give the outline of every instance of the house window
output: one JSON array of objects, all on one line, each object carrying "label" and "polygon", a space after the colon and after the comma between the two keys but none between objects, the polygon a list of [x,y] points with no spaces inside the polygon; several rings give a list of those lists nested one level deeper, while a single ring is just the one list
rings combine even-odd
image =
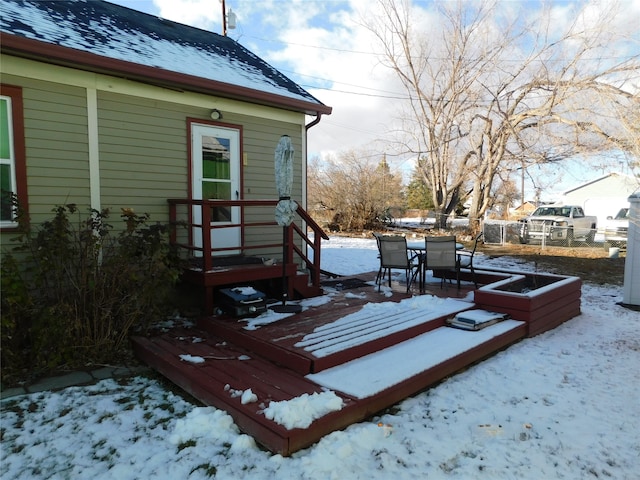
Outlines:
[{"label": "house window", "polygon": [[22,88],[2,85],[0,91],[0,229],[17,227],[14,209],[12,203],[12,195],[16,195],[23,210],[27,209],[26,186],[26,170],[24,150],[24,132],[22,110]]}]

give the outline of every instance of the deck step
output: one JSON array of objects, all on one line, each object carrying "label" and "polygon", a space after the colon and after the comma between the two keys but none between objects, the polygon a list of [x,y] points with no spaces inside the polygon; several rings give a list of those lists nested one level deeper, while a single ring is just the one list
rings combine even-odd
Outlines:
[{"label": "deck step", "polygon": [[358,399],[362,399],[373,396],[388,388],[393,388],[397,382],[396,378],[409,379],[457,357],[501,335],[524,327],[524,321],[505,320],[479,331],[463,330],[446,326],[442,326],[393,346],[317,373],[307,375],[306,378],[326,388],[340,392]]},{"label": "deck step", "polygon": [[455,299],[434,299],[419,309],[399,302],[391,315],[386,309],[380,310],[374,304],[344,307],[337,319],[334,311],[328,311],[322,314],[303,314],[281,320],[265,329],[245,329],[240,321],[220,318],[203,318],[197,325],[203,329],[237,344],[244,345],[268,360],[283,365],[301,374],[315,373],[392,346],[442,326],[447,318],[473,307],[472,303]]},{"label": "deck step", "polygon": [[473,307],[469,302],[452,299],[438,300],[438,308],[430,311],[429,308],[420,309],[404,306],[401,302],[391,315],[387,310],[378,311],[375,306],[369,305],[358,311],[345,316],[333,322],[320,326],[293,345],[312,356],[312,373],[319,372],[398,344],[419,335],[443,326],[446,318]]},{"label": "deck step", "polygon": [[[254,437],[257,442],[276,453],[289,454],[291,432],[282,426],[267,419],[261,411],[270,401],[283,401],[302,395],[322,391],[319,386],[286,369],[280,368],[257,357],[245,350],[207,333],[195,330],[190,332],[190,336],[198,336],[198,342],[176,340],[190,337],[186,334],[170,332],[163,335],[149,338],[134,337],[132,341],[136,355],[147,364],[204,404],[226,411],[244,432]],[[249,390],[259,398],[258,402],[243,402],[242,393]],[[194,362],[201,359],[201,363]]]},{"label": "deck step", "polygon": [[[480,332],[456,331],[449,327],[442,327],[378,352],[316,374],[303,375],[274,364],[237,345],[204,331],[171,331],[151,338],[133,337],[134,350],[139,358],[190,394],[207,405],[222,409],[231,415],[241,430],[253,436],[256,441],[274,453],[289,455],[316,442],[332,431],[340,430],[436,383],[451,374],[517,341],[526,334],[525,322],[507,321],[487,328]],[[279,402],[292,400],[306,394],[312,395],[328,388],[343,399],[343,408],[313,421],[309,427],[289,429],[265,417],[264,410],[272,401]],[[257,397],[255,401],[244,402],[242,393],[250,390]]]},{"label": "deck step", "polygon": [[308,273],[299,273],[293,279],[293,289],[295,293],[298,297],[305,298],[311,298],[319,296],[323,294],[323,290],[320,285],[313,285],[310,281],[310,277]]}]

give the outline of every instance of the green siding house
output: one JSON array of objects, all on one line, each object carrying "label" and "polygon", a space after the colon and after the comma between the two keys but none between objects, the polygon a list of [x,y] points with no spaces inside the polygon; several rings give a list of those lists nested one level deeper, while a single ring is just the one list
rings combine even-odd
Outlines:
[{"label": "green siding house", "polygon": [[[306,131],[332,110],[232,39],[99,0],[80,1],[0,0],[0,87],[0,164],[2,203],[0,224],[2,244],[6,244],[16,226],[9,203],[9,194],[14,192],[34,223],[50,218],[54,206],[75,203],[82,210],[110,208],[116,218],[122,208],[131,208],[137,213],[150,213],[152,221],[169,222],[169,199],[212,199],[242,201],[277,198],[274,182],[274,152],[281,135],[289,135],[295,149],[293,199],[306,208]],[[280,228],[266,226],[262,229],[228,228],[220,246],[228,249],[273,237],[274,243],[282,240]],[[252,213],[237,207],[215,208],[211,222],[234,223],[266,218],[265,209]],[[242,220],[234,218],[242,210]],[[202,211],[194,208],[190,216]]]}]

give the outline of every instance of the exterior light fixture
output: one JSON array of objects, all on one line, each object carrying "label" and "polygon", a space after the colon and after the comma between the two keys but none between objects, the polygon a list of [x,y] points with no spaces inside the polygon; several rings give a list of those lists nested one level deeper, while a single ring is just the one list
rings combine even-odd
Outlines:
[{"label": "exterior light fixture", "polygon": [[214,120],[219,120],[223,118],[222,112],[219,112],[221,111],[217,109],[213,109],[211,112],[210,117]]}]

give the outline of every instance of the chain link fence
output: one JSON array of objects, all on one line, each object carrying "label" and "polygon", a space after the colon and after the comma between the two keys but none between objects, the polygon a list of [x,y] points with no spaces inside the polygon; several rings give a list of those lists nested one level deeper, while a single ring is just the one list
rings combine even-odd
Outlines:
[{"label": "chain link fence", "polygon": [[625,245],[605,241],[605,235],[595,230],[577,233],[570,227],[551,226],[547,224],[538,226],[535,231],[531,231],[523,222],[507,220],[485,220],[482,224],[484,243],[496,245],[519,244],[538,245],[542,251],[547,247],[588,248],[602,248],[606,250],[624,248]]},{"label": "chain link fence", "polygon": [[[541,250],[558,247],[573,248],[600,248],[608,251],[610,256],[617,256],[620,250],[626,250],[626,237],[621,241],[606,241],[604,231],[590,230],[575,233],[572,228],[546,224],[525,227],[525,222],[516,220],[485,219],[479,222],[483,233],[483,243],[489,245],[530,245]],[[419,231],[436,232],[440,231],[440,218],[433,211],[419,217],[396,219],[388,225],[387,229],[397,231]],[[463,236],[474,237],[470,227],[472,223],[468,217],[456,217],[450,214],[446,219],[446,226],[443,230]],[[535,232],[529,229],[535,227]]]}]

